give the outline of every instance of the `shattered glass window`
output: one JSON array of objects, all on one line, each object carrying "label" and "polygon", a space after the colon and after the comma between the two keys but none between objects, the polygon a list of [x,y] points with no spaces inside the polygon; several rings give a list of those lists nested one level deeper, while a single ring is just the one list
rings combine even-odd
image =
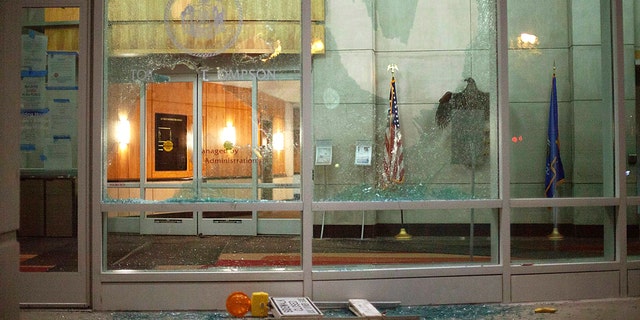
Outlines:
[{"label": "shattered glass window", "polygon": [[[106,5],[104,71],[102,201],[105,226],[104,270],[202,271],[247,268],[300,268],[301,192],[301,10],[299,0],[287,0],[249,3],[237,0],[165,0],[145,1],[109,0]],[[313,39],[319,44],[324,43],[323,18],[323,1],[313,0],[314,16]],[[287,207],[257,207],[265,203],[291,204]],[[278,235],[267,241],[257,234]],[[322,54],[322,45],[314,49],[314,54]]]},{"label": "shattered glass window", "polygon": [[498,197],[498,149],[496,45],[496,3],[492,0],[464,1],[426,1],[408,0],[400,6],[391,1],[377,1],[333,2],[326,12],[326,34],[325,53],[313,58],[314,155],[314,199],[318,201],[365,201],[494,199]]},{"label": "shattered glass window", "polygon": [[[107,5],[105,69],[106,73],[104,123],[104,189],[102,198],[105,203],[157,203],[296,201],[300,199],[300,112],[300,4],[290,0],[273,1],[266,5],[247,5],[240,1],[158,1],[157,7],[145,2],[111,0]],[[322,44],[324,35],[322,25],[313,27],[313,39]],[[322,21],[322,1],[314,1],[315,20]]]}]

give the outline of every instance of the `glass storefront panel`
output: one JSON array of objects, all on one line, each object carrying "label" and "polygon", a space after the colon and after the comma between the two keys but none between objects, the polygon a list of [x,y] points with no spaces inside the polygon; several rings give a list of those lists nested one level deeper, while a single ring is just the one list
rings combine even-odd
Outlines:
[{"label": "glass storefront panel", "polygon": [[[105,100],[103,114],[103,204],[117,205],[118,211],[104,213],[106,270],[220,271],[230,268],[300,268],[301,213],[297,211],[261,211],[252,205],[268,201],[299,202],[301,186],[300,118],[301,114],[301,52],[300,1],[284,0],[251,3],[233,0],[201,1],[138,1],[108,0],[106,4]],[[312,38],[316,45],[315,54],[321,54],[324,41],[324,1],[312,0],[313,18]],[[242,202],[243,208],[227,205]],[[143,205],[133,209],[129,205]]]},{"label": "glass storefront panel", "polygon": [[20,78],[22,90],[20,104],[21,125],[20,148],[20,228],[17,233],[20,244],[20,272],[78,272],[78,213],[79,199],[84,193],[78,191],[79,179],[78,175],[79,142],[84,138],[79,136],[79,118],[86,106],[80,100],[80,90],[84,90],[79,79],[79,70],[85,71],[80,65],[80,38],[79,33],[80,11],[79,7],[24,8],[22,12],[22,26],[21,45],[22,49]]},{"label": "glass storefront panel", "polygon": [[350,211],[325,211],[315,212],[313,252],[313,265],[317,268],[337,266],[357,269],[383,267],[393,265],[441,265],[496,264],[498,260],[498,211],[489,209],[462,209],[456,210]]},{"label": "glass storefront panel", "polygon": [[498,197],[497,136],[496,4],[494,0],[474,1],[410,1],[400,6],[391,1],[329,1],[327,5],[325,53],[313,57],[313,144],[309,151],[315,155],[315,180],[314,199],[318,201],[371,201],[480,198],[493,199]]},{"label": "glass storefront panel", "polygon": [[[103,200],[107,202],[164,202],[171,201],[202,202],[275,200],[279,201],[298,200],[300,184],[300,3],[292,0],[273,1],[268,4],[248,5],[240,1],[172,1],[156,6],[143,2],[133,4],[119,0],[110,0],[107,6],[106,98],[104,120],[106,187],[117,188],[139,181],[141,194],[104,193]],[[314,15],[313,39],[318,45],[324,42],[323,1],[313,1]],[[173,195],[152,196],[146,190],[151,182],[155,188],[168,188],[177,183],[192,183],[191,187]],[[324,52],[321,45],[313,52],[317,54]]]},{"label": "glass storefront panel", "polygon": [[[199,272],[224,271],[230,268],[251,270],[260,269],[299,269],[301,265],[301,240],[298,234],[300,229],[300,213],[283,211],[277,212],[268,211],[256,213],[259,223],[258,229],[271,234],[242,236],[223,232],[231,225],[238,225],[242,219],[252,219],[252,212],[205,212],[201,213],[183,212],[146,212],[146,217],[152,219],[160,219],[176,228],[180,228],[184,217],[203,214],[199,234],[183,235],[178,232],[162,234],[154,233],[141,233],[131,228],[135,221],[130,221],[136,213],[126,212],[113,212],[105,213],[109,229],[106,235],[106,258],[104,267],[106,271],[178,271]],[[207,233],[212,231],[218,234]]]},{"label": "glass storefront panel", "polygon": [[627,252],[628,260],[632,261],[636,261],[640,260],[640,212],[638,206],[629,206],[627,214]]},{"label": "glass storefront panel", "polygon": [[615,208],[611,207],[570,207],[548,208],[513,208],[511,218],[511,262],[515,264],[566,263],[597,261],[611,261],[615,260],[614,232],[615,222],[614,224]]},{"label": "glass storefront panel", "polygon": [[[301,200],[301,117],[302,113],[299,3],[289,0],[251,6],[239,1],[170,1],[160,9],[138,4],[140,10],[132,10],[121,0],[110,0],[108,6],[104,130],[104,204],[150,204],[142,210],[106,214],[108,241],[116,251],[123,244],[157,243],[208,238],[213,241],[269,243],[271,238],[284,242],[256,252],[242,249],[239,253],[256,254],[257,264],[243,266],[239,261],[254,258],[236,257],[224,267],[300,267],[301,212],[261,211],[250,205],[239,208],[214,205],[227,202],[297,201]],[[319,202],[352,202],[499,199],[499,141],[496,0],[442,2],[426,0],[398,6],[386,1],[345,2],[341,1],[313,2],[312,35],[312,144],[305,149],[313,159],[313,200]],[[510,144],[501,149],[511,149],[510,194],[517,198],[564,197],[601,197],[614,195],[614,142],[611,72],[602,62],[611,60],[607,8],[567,2],[533,5],[525,1],[508,1]],[[499,209],[383,210],[344,211],[314,211],[313,263],[314,267],[498,263]],[[512,263],[563,261],[612,261],[613,208],[563,207],[549,211],[545,208],[514,208],[511,227]],[[128,264],[135,270],[181,270],[183,266],[221,267],[209,252],[203,261],[186,257],[145,265]],[[120,260],[127,255],[109,257],[108,270],[128,269]],[[188,14],[220,13],[201,20]],[[435,31],[432,24],[456,26]],[[196,206],[175,209],[176,203]],[[263,253],[279,257],[260,258]],[[636,221],[629,216],[630,229]]]},{"label": "glass storefront panel", "polygon": [[[638,159],[638,154],[640,143],[640,134],[638,134],[640,111],[636,97],[640,88],[640,60],[638,60],[640,53],[636,48],[636,43],[639,43],[638,34],[638,14],[633,10],[625,10],[623,22],[624,56],[624,123],[624,144],[626,152],[625,158],[626,162],[626,182],[627,194],[633,196],[639,195],[638,191],[639,189],[640,178]],[[635,1],[627,1],[626,5],[629,6],[635,5]]]},{"label": "glass storefront panel", "polygon": [[[638,133],[640,114],[637,97],[640,87],[640,61],[638,60],[639,54],[635,45],[638,41],[637,21],[638,19],[637,13],[633,10],[625,10],[630,8],[625,7],[623,23],[624,55],[624,110],[625,114],[624,119],[624,142],[626,151],[625,174],[627,194],[631,196],[637,196],[640,189],[640,176],[638,158],[638,146],[640,146],[640,134]],[[627,259],[630,261],[636,261],[640,260],[640,209],[637,205],[628,205],[626,217],[627,225]],[[624,5],[628,6],[635,5],[635,1],[629,1]]]},{"label": "glass storefront panel", "polygon": [[609,8],[599,6],[603,2],[563,1],[537,2],[519,0],[508,2],[509,58],[509,88],[511,152],[511,193],[513,197],[524,198],[563,197],[610,197],[614,195],[614,143],[612,73],[610,68],[611,54],[611,32]]}]

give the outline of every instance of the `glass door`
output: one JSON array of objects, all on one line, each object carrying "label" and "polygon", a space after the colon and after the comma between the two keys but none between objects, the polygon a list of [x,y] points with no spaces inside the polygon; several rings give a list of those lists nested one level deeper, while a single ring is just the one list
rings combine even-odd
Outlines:
[{"label": "glass door", "polygon": [[[146,143],[140,144],[141,168],[140,192],[143,199],[154,201],[178,201],[192,200],[196,196],[197,186],[194,177],[194,166],[193,146],[197,144],[193,132],[195,115],[198,114],[197,96],[198,88],[195,75],[179,75],[181,76],[160,77],[163,81],[146,83],[143,87],[140,102],[140,117],[141,121],[140,140]],[[171,211],[147,212],[141,215],[140,234],[196,235],[197,231],[195,213],[191,211]]]},{"label": "glass door", "polygon": [[[299,199],[299,164],[294,160],[300,158],[295,129],[299,123],[299,80],[286,80],[286,76],[270,76],[267,71],[253,75],[219,71],[216,81],[208,80],[206,76],[201,77],[201,130],[201,161],[202,183],[200,189],[204,199],[235,199],[239,201],[289,201]],[[276,214],[271,211],[254,211],[204,212],[199,215],[198,229],[201,235],[255,235],[259,233],[276,233],[280,234],[299,233],[299,225],[294,224],[295,231],[290,228],[291,224],[283,223],[288,218],[298,221],[300,214]],[[273,219],[274,215],[283,219]]]},{"label": "glass door", "polygon": [[[260,150],[258,140],[258,115],[254,90],[255,80],[214,82],[207,80],[206,73],[199,78],[201,121],[199,125],[201,156],[199,160],[200,174],[200,196],[204,199],[228,199],[232,201],[252,201],[260,198],[258,193]],[[257,235],[257,212],[253,210],[246,211],[203,211],[199,213],[199,233],[205,235]]]},{"label": "glass door", "polygon": [[[295,170],[299,151],[295,143],[294,121],[299,115],[299,96],[293,93],[299,88],[298,80],[260,81],[255,75],[240,79],[209,81],[206,74],[188,73],[173,74],[158,72],[154,78],[158,82],[148,82],[141,86],[139,115],[140,141],[145,141],[140,147],[141,163],[139,191],[142,198],[151,201],[183,202],[187,201],[210,202],[251,202],[265,200],[295,200],[299,195],[299,172]],[[175,211],[145,212],[140,214],[140,234],[196,235],[257,235],[259,211],[253,210],[225,210]],[[274,212],[264,212],[263,216],[272,217]]]},{"label": "glass door", "polygon": [[[160,74],[155,78],[163,81],[146,83],[141,94],[140,119],[145,122],[140,127],[145,129],[140,131],[141,141],[146,141],[139,152],[143,155],[140,191],[145,200],[174,202],[189,201],[244,201],[258,199],[258,158],[261,152],[258,147],[258,139],[257,110],[253,95],[253,81],[240,81],[216,83],[205,81],[203,76],[195,74]],[[141,215],[140,234],[191,235],[201,234],[210,235],[256,235],[256,211],[204,211],[176,211],[146,212]]]},{"label": "glass door", "polygon": [[23,306],[64,306],[85,307],[89,305],[88,275],[88,179],[88,121],[89,117],[87,100],[87,26],[85,21],[88,16],[86,2],[69,1],[62,7],[48,7],[26,3],[22,9],[21,110],[22,119],[20,152],[21,156],[20,211],[20,227],[18,234],[20,245],[20,282],[22,287],[20,301]]}]

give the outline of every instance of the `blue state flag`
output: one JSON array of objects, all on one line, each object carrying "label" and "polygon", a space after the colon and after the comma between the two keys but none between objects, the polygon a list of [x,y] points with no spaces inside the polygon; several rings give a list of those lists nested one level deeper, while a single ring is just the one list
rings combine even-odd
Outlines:
[{"label": "blue state flag", "polygon": [[545,173],[545,195],[550,198],[556,197],[556,185],[562,183],[565,177],[562,163],[560,155],[559,142],[558,117],[558,107],[555,72],[552,79],[552,86],[549,113],[548,133],[547,144],[547,155]]}]

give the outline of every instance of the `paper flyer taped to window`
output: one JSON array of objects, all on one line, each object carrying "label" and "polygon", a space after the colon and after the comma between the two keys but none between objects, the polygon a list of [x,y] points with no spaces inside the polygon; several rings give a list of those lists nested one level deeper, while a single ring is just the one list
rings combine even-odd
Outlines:
[{"label": "paper flyer taped to window", "polygon": [[72,169],[72,144],[70,136],[53,136],[52,139],[47,146],[45,154],[46,158],[44,162],[45,166],[44,165],[45,169]]},{"label": "paper flyer taped to window", "polygon": [[48,56],[47,89],[72,89],[77,88],[77,73],[76,68],[77,54],[76,52],[56,51],[49,51]]}]

